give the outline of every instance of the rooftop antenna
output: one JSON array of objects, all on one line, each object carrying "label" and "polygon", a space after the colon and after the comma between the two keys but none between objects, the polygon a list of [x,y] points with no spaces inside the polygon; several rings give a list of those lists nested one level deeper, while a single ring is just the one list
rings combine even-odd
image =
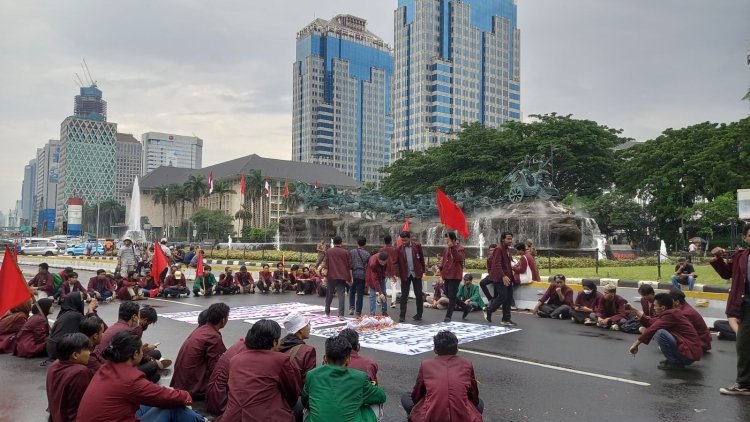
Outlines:
[{"label": "rooftop antenna", "polygon": [[94,80],[93,79],[90,73],[89,69],[85,60],[85,58],[83,58],[83,65],[85,68],[85,73],[87,74],[88,78],[91,83],[92,86],[96,86],[96,81]]}]

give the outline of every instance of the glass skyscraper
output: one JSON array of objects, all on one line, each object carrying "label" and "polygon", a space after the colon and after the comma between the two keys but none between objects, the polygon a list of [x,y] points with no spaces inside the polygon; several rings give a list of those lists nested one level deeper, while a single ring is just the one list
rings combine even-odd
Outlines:
[{"label": "glass skyscraper", "polygon": [[488,126],[497,127],[509,120],[520,120],[520,32],[517,26],[517,9],[515,0],[400,0],[395,15],[394,94],[395,146],[396,156],[403,150],[421,151],[450,139],[450,132],[458,131],[463,123],[480,122]]},{"label": "glass skyscraper", "polygon": [[293,68],[293,160],[330,165],[359,181],[379,180],[382,176],[378,171],[390,162],[393,131],[393,119],[391,105],[391,86],[393,67],[391,48],[381,39],[366,29],[366,20],[350,15],[338,15],[329,21],[317,19],[297,33],[296,58]]}]

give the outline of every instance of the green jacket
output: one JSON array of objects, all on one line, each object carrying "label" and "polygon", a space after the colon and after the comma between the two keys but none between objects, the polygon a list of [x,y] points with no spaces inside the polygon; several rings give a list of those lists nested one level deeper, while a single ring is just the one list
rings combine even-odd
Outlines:
[{"label": "green jacket", "polygon": [[480,294],[480,290],[478,285],[472,283],[469,294],[467,295],[465,284],[462,282],[459,288],[457,296],[461,301],[469,300],[476,303],[481,310],[485,305],[485,304]]},{"label": "green jacket", "polygon": [[[195,278],[197,279],[194,281],[193,288],[196,289],[200,289],[204,287],[202,287],[203,281],[203,275],[201,275]],[[209,281],[211,285],[215,286],[219,283],[212,272],[208,277],[208,281]]]},{"label": "green jacket", "polygon": [[370,382],[367,374],[361,371],[334,365],[324,365],[308,372],[301,397],[303,406],[309,409],[309,413],[304,422],[377,422],[377,418],[370,406],[385,403],[386,395],[384,391]]}]

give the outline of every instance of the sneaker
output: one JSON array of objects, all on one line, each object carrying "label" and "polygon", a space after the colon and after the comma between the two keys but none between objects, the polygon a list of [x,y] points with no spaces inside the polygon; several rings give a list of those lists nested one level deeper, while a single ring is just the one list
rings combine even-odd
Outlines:
[{"label": "sneaker", "polygon": [[620,331],[620,328],[618,324],[612,324],[610,328],[610,330],[615,331]]},{"label": "sneaker", "polygon": [[658,369],[663,370],[680,369],[684,368],[684,365],[680,365],[675,363],[673,363],[667,360],[663,360],[665,361],[660,361],[658,365],[657,366]]},{"label": "sneaker", "polygon": [[726,395],[735,395],[750,396],[750,388],[742,386],[739,384],[734,384],[733,386],[725,388],[720,388],[720,393]]},{"label": "sneaker", "polygon": [[502,320],[501,325],[508,326],[517,326],[517,324],[511,320],[506,320],[508,321],[503,321]]},{"label": "sneaker", "polygon": [[575,318],[574,317],[570,317],[570,321],[575,322]]},{"label": "sneaker", "polygon": [[565,319],[562,313],[561,315],[560,313],[559,318],[561,320]]},{"label": "sneaker", "polygon": [[646,327],[639,327],[639,333],[641,333],[641,334],[645,332],[646,331]]},{"label": "sneaker", "polygon": [[462,320],[466,320],[469,313],[470,313],[471,309],[469,306],[466,306],[463,312],[462,319]]},{"label": "sneaker", "polygon": [[399,317],[398,322],[401,323],[405,322],[405,317]]},{"label": "sneaker", "polygon": [[486,309],[482,311],[484,318],[487,322],[492,323],[492,316],[490,312]]},{"label": "sneaker", "polygon": [[511,310],[514,311],[518,311],[518,308],[514,305],[515,306],[511,306]]},{"label": "sneaker", "polygon": [[350,317],[352,314],[353,316],[355,312],[355,308],[354,307],[350,307],[349,312]]},{"label": "sneaker", "polygon": [[391,303],[391,308],[395,308],[396,306],[396,304],[395,303]]},{"label": "sneaker", "polygon": [[447,318],[444,318],[443,322],[446,323],[447,323],[451,322],[451,318],[445,317]]},{"label": "sneaker", "polygon": [[414,315],[412,318],[413,321],[420,321],[422,320],[422,316],[420,315]]}]

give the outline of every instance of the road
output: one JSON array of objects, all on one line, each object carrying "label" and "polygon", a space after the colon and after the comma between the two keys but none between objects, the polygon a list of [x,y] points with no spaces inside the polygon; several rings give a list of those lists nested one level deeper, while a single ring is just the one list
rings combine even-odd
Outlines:
[{"label": "road", "polygon": [[[656,370],[657,361],[664,359],[655,344],[643,346],[635,359],[628,354],[628,348],[636,336],[572,324],[568,321],[541,319],[526,313],[517,313],[513,316],[521,331],[461,345],[461,355],[473,361],[485,406],[484,421],[591,421],[606,418],[607,422],[628,421],[739,421],[750,419],[750,399],[721,396],[717,389],[733,383],[736,358],[735,343],[714,340],[713,350],[701,361],[684,370],[669,372]],[[38,366],[42,359],[25,360],[3,354],[0,358],[0,375],[5,382],[0,385],[0,421],[46,421],[44,391],[46,368]],[[380,364],[379,381],[387,394],[386,421],[405,421],[406,417],[400,406],[399,394],[411,390],[421,361],[431,357],[431,353],[409,356],[387,352],[364,349],[362,353],[375,359]],[[287,294],[280,295],[253,295],[171,300],[152,299],[145,302],[157,308],[159,313],[199,310],[221,299],[231,306],[299,301],[320,304],[323,298]],[[174,358],[181,344],[194,326],[164,318],[144,333],[144,342],[160,342],[164,356]],[[250,324],[231,320],[222,332],[225,344],[230,345],[246,334]],[[110,324],[116,320],[117,303],[99,306],[99,314]],[[521,305],[532,304],[538,294],[535,289],[520,289]],[[442,321],[444,311],[426,309],[423,324]],[[307,343],[317,347],[320,362],[324,350],[322,338],[312,337]],[[479,312],[469,316],[469,322],[486,325]],[[80,278],[88,279],[93,273],[83,271]],[[710,309],[700,311],[716,314],[715,305]],[[628,300],[633,291],[622,292]],[[24,271],[32,271],[34,267],[24,267]],[[161,383],[169,384],[168,375]]]}]

